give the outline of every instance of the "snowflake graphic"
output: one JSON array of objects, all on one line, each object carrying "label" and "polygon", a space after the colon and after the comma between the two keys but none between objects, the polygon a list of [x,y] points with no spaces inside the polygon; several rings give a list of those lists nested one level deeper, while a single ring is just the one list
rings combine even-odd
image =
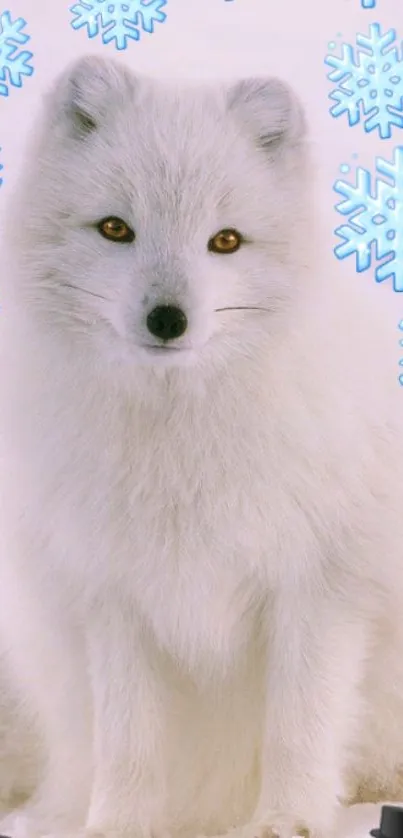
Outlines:
[{"label": "snowflake graphic", "polygon": [[349,216],[348,223],[336,228],[335,232],[343,241],[334,248],[335,255],[341,260],[356,252],[356,271],[361,272],[371,268],[373,259],[382,260],[375,270],[376,282],[392,279],[395,291],[403,291],[403,145],[394,149],[394,160],[390,162],[380,157],[376,157],[376,173],[371,184],[372,177],[369,171],[360,167],[356,168],[356,184],[341,180],[337,180],[334,185],[335,192],[344,197],[336,206],[336,210],[344,216]]},{"label": "snowflake graphic", "polygon": [[18,87],[22,86],[24,76],[31,76],[34,70],[29,62],[33,55],[30,51],[20,50],[20,45],[26,44],[30,40],[30,36],[22,32],[26,25],[26,21],[22,18],[18,18],[13,21],[9,11],[4,11],[0,16],[0,95],[8,97],[9,93],[9,84]]},{"label": "snowflake graphic", "polygon": [[[369,35],[358,34],[356,38],[357,50],[350,44],[343,43],[340,56],[328,54],[325,59],[325,64],[332,68],[326,77],[339,85],[330,93],[329,98],[335,103],[330,110],[331,115],[336,118],[347,112],[350,127],[362,122],[367,133],[377,128],[381,139],[389,139],[392,134],[392,126],[403,129],[403,61],[401,45],[397,43],[396,31],[392,28],[383,34],[379,23],[372,23],[369,28]],[[333,49],[337,46],[332,42],[329,47]]]},{"label": "snowflake graphic", "polygon": [[70,26],[77,30],[86,26],[88,37],[92,38],[101,34],[104,45],[114,42],[118,50],[126,49],[129,39],[139,41],[141,30],[148,33],[153,33],[155,22],[163,23],[166,19],[166,14],[160,10],[167,4],[168,0],[80,0],[69,8],[74,16]]}]

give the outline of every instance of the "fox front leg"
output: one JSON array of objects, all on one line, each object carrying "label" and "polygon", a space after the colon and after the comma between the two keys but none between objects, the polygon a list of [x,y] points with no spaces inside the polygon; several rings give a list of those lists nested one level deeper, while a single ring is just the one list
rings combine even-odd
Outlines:
[{"label": "fox front leg", "polygon": [[152,667],[146,641],[138,622],[131,610],[108,598],[108,602],[93,618],[88,635],[88,645],[94,713],[94,778],[89,812],[86,827],[88,835],[117,836],[138,836],[159,835],[164,833],[165,781],[162,750],[164,720],[160,682]]}]

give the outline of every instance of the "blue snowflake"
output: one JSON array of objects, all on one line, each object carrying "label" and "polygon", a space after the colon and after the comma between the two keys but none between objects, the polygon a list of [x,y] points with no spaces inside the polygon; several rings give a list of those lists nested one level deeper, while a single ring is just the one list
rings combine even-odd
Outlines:
[{"label": "blue snowflake", "polygon": [[371,172],[357,166],[355,185],[339,179],[334,185],[335,192],[344,197],[334,208],[344,216],[349,216],[348,223],[337,228],[334,233],[342,239],[342,243],[336,246],[334,252],[339,259],[343,259],[356,252],[356,271],[361,272],[371,268],[373,256],[382,262],[375,269],[375,276],[377,283],[392,278],[395,291],[403,291],[403,146],[394,149],[394,160],[390,162],[380,157],[376,157],[376,174],[371,185]]},{"label": "blue snowflake", "polygon": [[31,76],[34,70],[29,62],[33,56],[31,52],[24,50],[20,50],[20,45],[26,44],[31,38],[22,31],[26,25],[26,21],[22,18],[18,18],[13,21],[9,11],[4,11],[0,16],[0,95],[5,96],[9,96],[9,84],[18,87],[22,86],[24,76]]},{"label": "blue snowflake", "polygon": [[382,139],[390,138],[392,134],[392,125],[403,129],[403,62],[401,44],[398,49],[396,32],[393,28],[383,34],[378,22],[369,26],[369,35],[358,34],[356,38],[357,49],[343,42],[340,56],[327,54],[325,62],[331,69],[326,78],[339,84],[328,97],[335,103],[330,110],[331,115],[336,118],[347,112],[350,127],[362,122],[367,133],[377,128]]},{"label": "blue snowflake", "polygon": [[376,4],[376,0],[361,0],[361,4],[363,8],[367,8],[370,9],[375,8]]},{"label": "blue snowflake", "polygon": [[80,0],[69,8],[74,16],[70,26],[77,30],[85,26],[89,39],[101,34],[103,43],[107,44],[114,41],[118,50],[126,49],[129,39],[139,41],[141,30],[148,33],[154,33],[154,24],[158,22],[163,23],[166,19],[166,14],[160,10],[167,4],[168,0]]}]

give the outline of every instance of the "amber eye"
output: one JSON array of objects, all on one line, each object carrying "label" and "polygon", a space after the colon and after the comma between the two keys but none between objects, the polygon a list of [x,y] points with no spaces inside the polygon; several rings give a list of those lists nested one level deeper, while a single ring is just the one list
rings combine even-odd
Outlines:
[{"label": "amber eye", "polygon": [[234,229],[225,229],[220,231],[213,237],[209,240],[208,249],[213,252],[223,254],[228,254],[233,253],[238,250],[242,243],[242,239],[241,234]]},{"label": "amber eye", "polygon": [[108,217],[98,223],[98,230],[102,236],[111,241],[122,243],[132,242],[135,237],[133,230],[128,226],[124,220],[116,217]]}]

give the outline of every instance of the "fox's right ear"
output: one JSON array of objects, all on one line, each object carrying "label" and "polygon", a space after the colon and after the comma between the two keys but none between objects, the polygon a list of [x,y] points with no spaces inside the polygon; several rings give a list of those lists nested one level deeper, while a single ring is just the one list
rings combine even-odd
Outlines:
[{"label": "fox's right ear", "polygon": [[133,96],[134,90],[133,80],[130,74],[115,61],[110,59],[106,60],[95,56],[89,56],[80,59],[68,68],[58,79],[48,98],[48,109],[53,123],[58,123],[62,118],[70,128],[70,132],[78,138],[83,138],[99,129],[102,125],[111,109],[124,97],[126,102],[129,88]]}]

